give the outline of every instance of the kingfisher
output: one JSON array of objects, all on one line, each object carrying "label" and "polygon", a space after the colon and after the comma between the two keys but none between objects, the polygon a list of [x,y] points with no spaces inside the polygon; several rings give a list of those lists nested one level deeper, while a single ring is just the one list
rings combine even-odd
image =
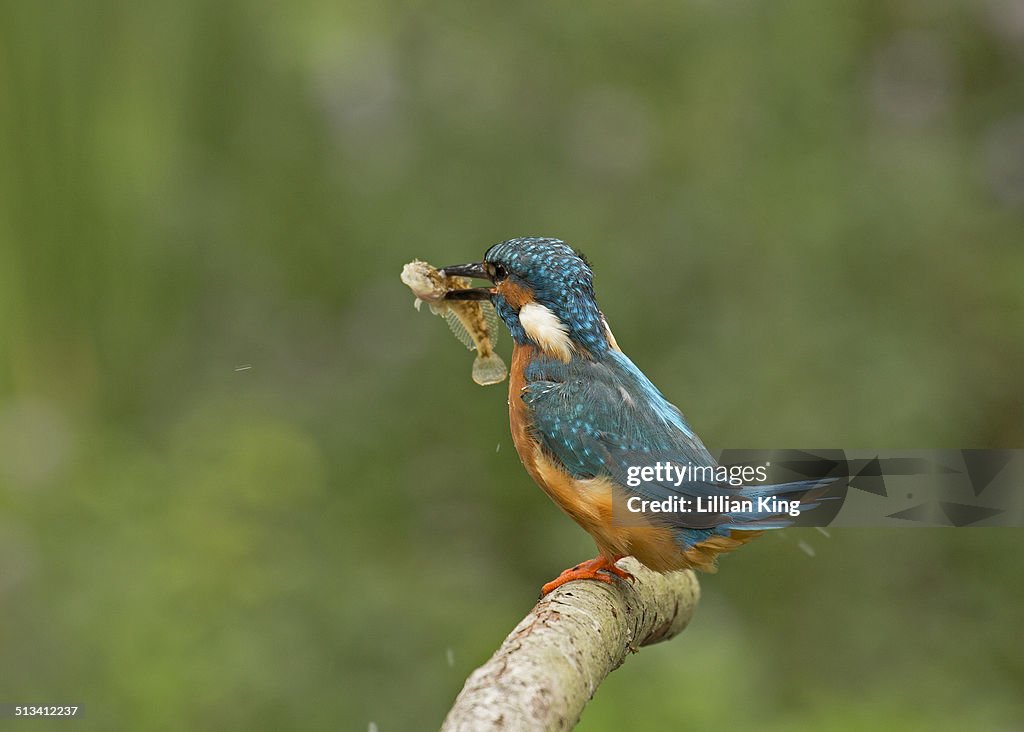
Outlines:
[{"label": "kingfisher", "polygon": [[691,568],[710,572],[716,570],[716,557],[747,543],[764,531],[792,523],[784,517],[746,509],[744,502],[727,502],[735,508],[709,512],[683,511],[633,513],[625,508],[643,501],[693,505],[714,496],[794,499],[810,509],[809,494],[820,482],[749,486],[742,489],[712,480],[677,481],[667,470],[646,473],[652,480],[630,480],[644,465],[720,467],[681,413],[621,350],[595,297],[592,268],[584,256],[560,239],[522,236],[490,246],[481,262],[443,267],[444,275],[490,280],[491,286],[450,291],[448,299],[490,301],[514,340],[508,399],[511,434],[517,452],[528,474],[556,504],[594,538],[599,556],[568,569],[542,587],[542,596],[571,580],[588,579],[613,584],[616,577],[629,581],[634,577],[615,562],[630,555],[652,570],[662,572]]}]

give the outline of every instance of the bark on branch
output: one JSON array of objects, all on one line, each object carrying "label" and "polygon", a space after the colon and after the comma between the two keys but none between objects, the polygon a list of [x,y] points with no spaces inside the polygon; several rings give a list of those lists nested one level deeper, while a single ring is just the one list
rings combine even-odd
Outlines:
[{"label": "bark on branch", "polygon": [[683,630],[692,618],[699,596],[699,586],[692,570],[662,575],[649,570],[631,557],[617,563],[635,576],[634,582],[619,581],[613,586],[594,581],[569,582],[542,599],[516,627],[489,661],[470,675],[442,727],[442,732],[469,732],[571,729],[577,722],[585,706],[605,677],[641,647],[670,639]]}]

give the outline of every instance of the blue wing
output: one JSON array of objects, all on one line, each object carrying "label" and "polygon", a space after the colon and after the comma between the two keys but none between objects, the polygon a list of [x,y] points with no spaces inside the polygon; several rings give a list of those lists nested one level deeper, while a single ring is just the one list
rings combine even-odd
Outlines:
[{"label": "blue wing", "polygon": [[[665,462],[674,464],[713,467],[717,463],[680,413],[624,354],[614,351],[600,361],[576,359],[569,363],[540,357],[527,366],[526,386],[521,397],[531,412],[533,430],[538,440],[575,478],[610,477],[628,494],[659,501],[672,496],[690,498],[726,495],[749,498],[767,495],[798,498],[820,484],[814,482],[739,488],[720,483],[689,481],[676,486],[674,481],[641,483],[638,487],[627,486],[627,468]],[[778,528],[791,523],[785,518],[755,514],[727,513],[715,514],[675,513],[661,515],[665,522],[677,530],[677,542],[687,548],[715,534],[728,534],[730,530]]]}]

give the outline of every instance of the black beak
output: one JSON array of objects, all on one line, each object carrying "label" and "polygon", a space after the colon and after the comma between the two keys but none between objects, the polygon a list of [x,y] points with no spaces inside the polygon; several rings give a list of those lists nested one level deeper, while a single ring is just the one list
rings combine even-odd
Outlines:
[{"label": "black beak", "polygon": [[452,265],[444,267],[440,271],[447,276],[453,276],[468,277],[478,279],[491,279],[484,267],[483,263],[467,263],[469,264]]},{"label": "black beak", "polygon": [[[477,279],[492,279],[481,262],[447,266],[441,269],[441,273],[446,276],[467,277]],[[461,290],[454,290],[447,293],[444,299],[451,300],[490,300],[493,290],[489,288],[472,288]]]}]

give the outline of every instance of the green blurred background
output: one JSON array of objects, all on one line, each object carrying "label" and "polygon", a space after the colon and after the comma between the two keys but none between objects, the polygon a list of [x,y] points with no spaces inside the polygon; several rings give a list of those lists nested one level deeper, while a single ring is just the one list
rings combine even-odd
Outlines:
[{"label": "green blurred background", "polygon": [[[81,702],[87,712],[76,728],[149,730],[275,728],[415,730],[436,728],[465,679],[532,605],[540,584],[593,552],[593,544],[525,476],[508,437],[505,387],[480,388],[469,380],[471,359],[439,320],[416,310],[397,274],[414,257],[440,264],[477,259],[490,243],[522,234],[562,236],[592,259],[599,298],[623,348],[684,411],[710,447],[936,448],[1024,447],[1024,0],[547,2],[59,2],[14,0],[0,8],[0,702]],[[676,641],[643,651],[607,680],[585,713],[579,729],[1024,729],[1024,543],[1018,530],[906,530],[778,532],[740,551],[702,582],[704,598],[692,627]]]}]

